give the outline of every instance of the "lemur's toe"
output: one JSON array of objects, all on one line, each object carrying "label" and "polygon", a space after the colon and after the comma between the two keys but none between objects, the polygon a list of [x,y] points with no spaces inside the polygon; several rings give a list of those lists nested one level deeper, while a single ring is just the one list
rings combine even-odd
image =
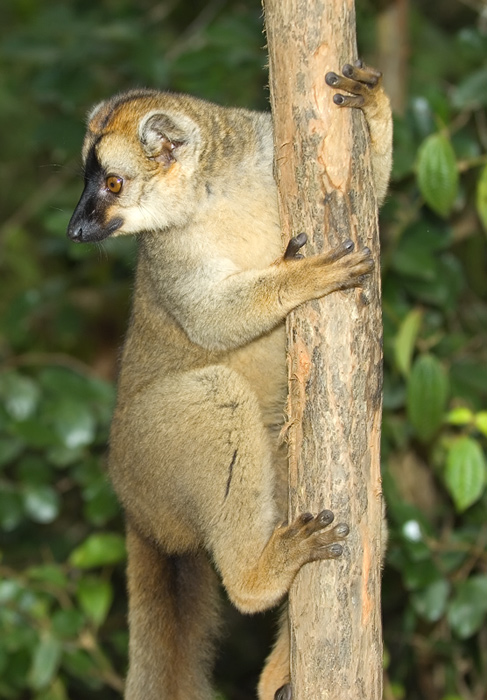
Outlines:
[{"label": "lemur's toe", "polygon": [[291,684],[287,683],[277,690],[274,697],[274,700],[292,700],[292,691]]},{"label": "lemur's toe", "polygon": [[288,244],[283,257],[285,260],[294,259],[300,259],[304,256],[298,252],[307,242],[307,236],[305,233],[301,233],[290,239]]},{"label": "lemur's toe", "polygon": [[359,62],[355,62],[354,65],[349,64],[345,64],[342,69],[342,72],[345,77],[355,81],[363,83],[372,87],[376,85],[383,74],[375,69],[367,66],[361,61]]}]

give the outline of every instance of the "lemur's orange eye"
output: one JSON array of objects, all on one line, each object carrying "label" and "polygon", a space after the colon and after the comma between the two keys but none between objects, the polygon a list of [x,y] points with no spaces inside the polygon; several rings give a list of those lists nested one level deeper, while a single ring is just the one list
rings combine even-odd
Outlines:
[{"label": "lemur's orange eye", "polygon": [[106,186],[109,191],[116,194],[120,193],[123,185],[123,180],[120,176],[113,175],[106,178]]}]

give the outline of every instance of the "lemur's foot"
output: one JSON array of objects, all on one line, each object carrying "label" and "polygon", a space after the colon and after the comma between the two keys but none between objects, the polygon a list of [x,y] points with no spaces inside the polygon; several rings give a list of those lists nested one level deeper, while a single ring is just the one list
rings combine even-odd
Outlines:
[{"label": "lemur's foot", "polygon": [[315,516],[307,512],[298,516],[292,524],[283,523],[275,532],[280,538],[283,546],[290,550],[296,549],[304,563],[324,559],[332,559],[340,557],[343,551],[340,541],[345,539],[349,533],[349,527],[343,522],[330,529],[329,525],[334,521],[334,514],[328,510],[324,510]]},{"label": "lemur's foot", "polygon": [[361,108],[374,98],[375,89],[379,86],[382,73],[370,67],[365,66],[361,60],[357,60],[353,65],[349,64],[345,64],[342,69],[342,76],[332,72],[326,73],[325,80],[330,87],[347,91],[350,95],[345,95],[338,93],[334,95],[333,100],[336,105],[340,107],[350,107]]}]

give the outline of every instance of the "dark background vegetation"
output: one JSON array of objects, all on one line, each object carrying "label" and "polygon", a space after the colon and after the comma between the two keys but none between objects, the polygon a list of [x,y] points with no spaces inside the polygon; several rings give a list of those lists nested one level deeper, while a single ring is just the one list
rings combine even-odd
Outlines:
[{"label": "dark background vegetation", "polygon": [[[261,11],[259,0],[137,0],[2,0],[0,74],[1,194],[0,245],[0,698],[50,700],[120,698],[127,648],[123,528],[119,509],[102,470],[112,404],[117,355],[127,319],[135,257],[133,241],[121,238],[98,246],[76,246],[66,240],[65,229],[82,187],[79,154],[86,110],[96,101],[122,89],[143,84],[187,92],[227,104],[267,109],[268,99]],[[484,2],[451,0],[380,2],[357,0],[360,54],[383,69],[396,106],[395,157],[392,190],[382,214],[385,378],[383,441],[383,470],[390,525],[390,545],[384,574],[385,698],[417,700],[484,700],[487,696],[487,545],[485,452],[487,437],[487,241],[487,15]],[[253,696],[257,673],[273,630],[270,616],[245,621],[232,612],[217,677],[220,699],[245,700]]]}]

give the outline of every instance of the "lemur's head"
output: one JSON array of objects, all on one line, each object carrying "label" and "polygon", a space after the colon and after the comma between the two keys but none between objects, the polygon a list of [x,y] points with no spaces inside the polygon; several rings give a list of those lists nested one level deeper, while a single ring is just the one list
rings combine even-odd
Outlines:
[{"label": "lemur's head", "polygon": [[73,241],[82,242],[101,241],[109,236],[158,230],[175,225],[182,225],[188,219],[201,184],[195,174],[202,150],[202,131],[196,122],[195,106],[196,100],[151,90],[134,90],[117,96],[96,106],[89,115],[87,132],[83,148],[85,183],[84,190],[68,226],[68,235]]}]

